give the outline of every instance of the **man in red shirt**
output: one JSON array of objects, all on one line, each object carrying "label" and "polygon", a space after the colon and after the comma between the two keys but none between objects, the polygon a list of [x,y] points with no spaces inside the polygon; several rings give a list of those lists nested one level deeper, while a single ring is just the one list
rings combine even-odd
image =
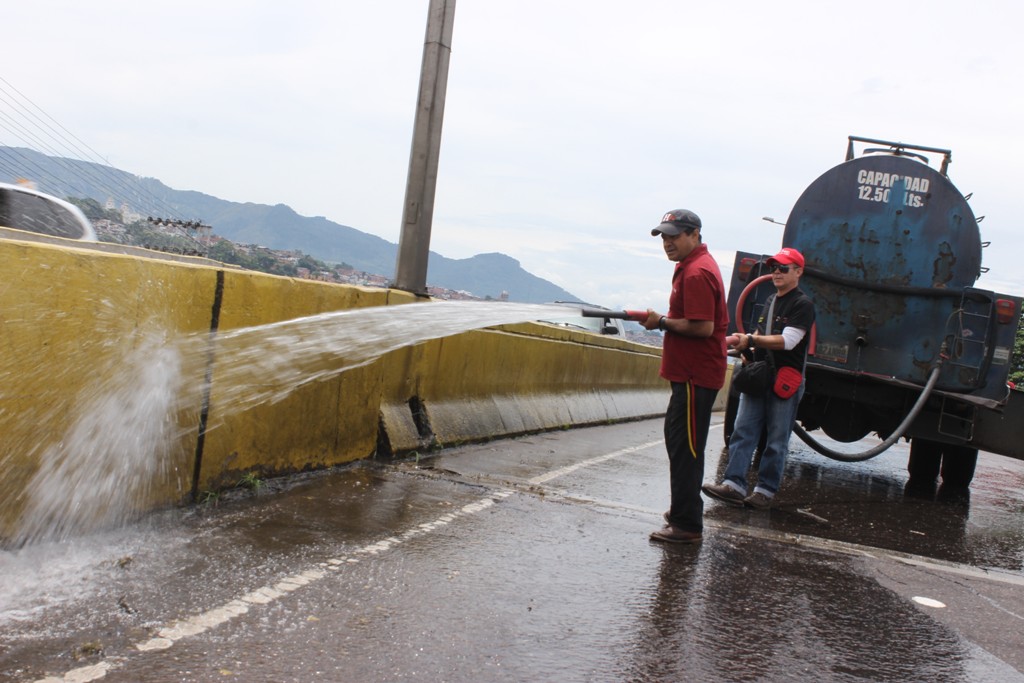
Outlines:
[{"label": "man in red shirt", "polygon": [[675,543],[699,543],[702,539],[703,505],[701,490],[704,473],[705,449],[713,406],[719,390],[724,384],[726,369],[726,350],[725,339],[728,322],[724,284],[717,264],[702,241],[700,219],[693,211],[678,209],[665,214],[660,225],[652,230],[652,236],[661,236],[664,250],[669,260],[676,262],[668,313],[663,315],[649,308],[644,327],[649,330],[660,329],[664,334],[661,376],[671,382],[672,394],[666,414],[664,430],[670,468],[671,506],[665,517],[667,525],[651,534],[652,540]]}]

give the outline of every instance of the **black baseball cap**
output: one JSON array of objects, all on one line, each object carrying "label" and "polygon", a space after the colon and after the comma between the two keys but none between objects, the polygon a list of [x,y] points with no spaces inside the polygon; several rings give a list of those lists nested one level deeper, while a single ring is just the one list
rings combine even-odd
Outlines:
[{"label": "black baseball cap", "polygon": [[652,236],[657,236],[663,234],[672,237],[679,235],[682,232],[691,232],[702,227],[700,218],[694,212],[684,209],[677,209],[668,212],[663,215],[661,224],[651,231]]}]

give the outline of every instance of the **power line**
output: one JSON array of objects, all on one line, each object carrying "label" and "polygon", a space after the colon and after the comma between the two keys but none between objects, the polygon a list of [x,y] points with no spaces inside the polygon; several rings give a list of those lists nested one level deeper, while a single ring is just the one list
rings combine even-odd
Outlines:
[{"label": "power line", "polygon": [[[0,76],[0,82],[7,85],[10,90],[0,86],[0,92],[3,92],[13,99],[0,98],[20,111],[21,115],[34,123],[36,128],[43,129],[43,133],[52,140],[61,143],[77,152],[79,157],[88,157],[89,155],[41,118],[32,109],[36,110],[74,138],[78,140],[73,134],[7,81]],[[127,189],[122,180],[109,172],[109,162],[102,158],[83,142],[86,147],[103,163],[97,163],[97,168],[101,170],[101,175],[114,185]],[[83,171],[90,176],[90,181],[109,193],[109,187],[102,180],[98,180],[92,168],[87,166],[83,169],[78,169],[77,175],[81,177]],[[72,173],[76,173],[76,169],[69,167],[61,157],[66,156],[46,145],[41,145],[56,157],[56,162]],[[155,205],[159,207],[162,203],[158,198],[154,197]],[[18,101],[19,97],[32,108]],[[170,208],[165,205],[161,209]],[[12,96],[11,91],[17,95]]]},{"label": "power line", "polygon": [[[85,181],[85,186],[92,186],[109,196],[123,195],[122,201],[132,200],[143,205],[137,208],[144,212],[178,216],[178,211],[150,191],[140,182],[129,185],[125,182],[125,171],[114,172],[109,163],[87,144],[81,140],[6,80],[0,77],[0,100],[12,108],[21,119],[22,123],[14,120],[11,116],[0,114],[9,124],[0,126],[28,145],[31,151],[47,150],[52,156],[51,161],[61,166],[80,182]],[[84,197],[89,194],[65,179],[61,181],[23,154],[17,153],[23,163],[42,176],[49,176],[55,185],[66,185]],[[73,150],[72,154],[63,153],[44,141],[42,135],[67,150]],[[85,157],[85,160],[65,157]],[[52,126],[43,117],[53,122]]]},{"label": "power line", "polygon": [[[140,182],[129,185],[125,180],[127,173],[113,168],[107,161],[7,81],[0,76],[0,102],[7,105],[11,113],[0,112],[0,128],[28,147],[21,149],[10,145],[0,149],[0,167],[14,179],[30,176],[41,182],[53,184],[53,194],[69,191],[85,198],[99,190],[109,198],[116,198],[120,189],[122,204],[134,203],[140,212],[178,216],[178,212]],[[187,221],[176,218],[149,218],[149,222],[163,227],[197,245],[201,254],[206,252],[212,228],[199,221]],[[50,164],[56,164],[65,171],[59,177],[36,159],[35,155],[41,156]],[[94,189],[93,193],[85,189],[80,184]],[[56,128],[41,117],[51,120]]]},{"label": "power line", "polygon": [[[13,148],[9,148],[11,155],[15,154],[20,157],[25,167],[30,167],[42,177],[47,177],[56,185],[61,181],[50,172],[38,164],[33,160],[22,154]],[[3,124],[2,120],[11,120],[6,114],[0,112],[0,128],[3,128],[13,135],[22,142],[26,144],[31,144],[30,140],[9,127]],[[55,158],[56,163],[60,164],[74,175],[78,175],[75,171],[67,166],[59,156]],[[73,189],[81,194],[85,194],[82,190],[69,183],[66,183]],[[17,129],[25,130],[15,122],[11,122]],[[29,138],[33,139],[30,133],[25,132]],[[41,143],[37,143],[41,146],[46,146]]]}]

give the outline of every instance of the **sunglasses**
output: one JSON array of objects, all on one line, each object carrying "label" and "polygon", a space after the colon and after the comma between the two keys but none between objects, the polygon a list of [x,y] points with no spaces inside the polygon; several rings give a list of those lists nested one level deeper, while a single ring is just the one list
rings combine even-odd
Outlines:
[{"label": "sunglasses", "polygon": [[776,272],[784,274],[788,273],[792,268],[793,266],[789,265],[773,264],[770,267],[770,273],[776,273]]}]

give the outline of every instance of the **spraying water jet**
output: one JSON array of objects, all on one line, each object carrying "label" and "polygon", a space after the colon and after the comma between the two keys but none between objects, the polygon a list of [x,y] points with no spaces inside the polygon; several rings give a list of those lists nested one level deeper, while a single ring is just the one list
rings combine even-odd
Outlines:
[{"label": "spraying water jet", "polygon": [[[260,405],[274,405],[303,387],[367,365],[397,349],[471,330],[585,313],[580,307],[498,302],[431,302],[419,304],[343,310],[232,330],[221,330],[215,335],[200,332],[172,337],[159,333],[140,334],[133,350],[65,407],[75,416],[62,435],[40,437],[36,459],[39,465],[23,491],[15,492],[24,501],[11,545],[63,539],[127,523],[144,511],[154,490],[171,488],[184,497],[192,480],[182,444],[195,440],[199,432],[198,407],[210,381],[216,388],[207,432],[220,428],[232,416]],[[206,367],[208,371],[198,376],[185,370]]]}]

